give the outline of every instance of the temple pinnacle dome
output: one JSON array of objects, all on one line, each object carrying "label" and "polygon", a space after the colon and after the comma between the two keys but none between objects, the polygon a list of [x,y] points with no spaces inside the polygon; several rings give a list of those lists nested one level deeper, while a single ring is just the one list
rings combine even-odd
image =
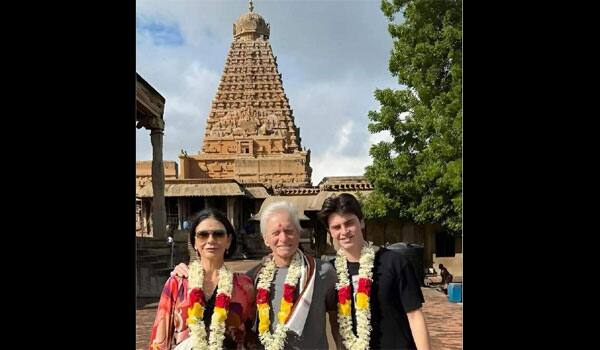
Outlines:
[{"label": "temple pinnacle dome", "polygon": [[268,40],[270,33],[270,27],[269,25],[260,14],[253,12],[254,7],[251,0],[249,3],[249,12],[241,15],[233,24],[233,32],[234,40],[249,41],[253,41],[259,39]]}]

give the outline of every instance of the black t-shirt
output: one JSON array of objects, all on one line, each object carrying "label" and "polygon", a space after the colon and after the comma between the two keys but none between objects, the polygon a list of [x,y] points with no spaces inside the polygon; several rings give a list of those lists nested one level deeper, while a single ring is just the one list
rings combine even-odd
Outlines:
[{"label": "black t-shirt", "polygon": [[[370,335],[370,349],[416,349],[406,313],[420,308],[424,300],[417,277],[412,266],[404,256],[397,252],[382,248],[376,253],[373,271],[373,281],[371,289],[370,307],[371,311],[371,323],[372,331]],[[348,262],[348,270],[351,280],[353,276],[358,274],[359,262]],[[355,305],[352,302],[352,311],[353,329],[356,333]],[[354,296],[353,284],[351,288]]]}]

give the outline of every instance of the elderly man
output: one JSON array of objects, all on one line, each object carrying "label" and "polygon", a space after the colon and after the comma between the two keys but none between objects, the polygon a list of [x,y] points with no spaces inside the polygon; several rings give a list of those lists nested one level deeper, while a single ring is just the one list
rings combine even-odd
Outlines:
[{"label": "elderly man", "polygon": [[335,266],[338,277],[338,292],[333,294],[338,300],[338,312],[339,334],[334,333],[336,343],[340,348],[342,341],[346,349],[407,349],[430,350],[428,331],[421,308],[424,299],[417,278],[408,260],[400,254],[383,248],[379,248],[364,240],[363,232],[364,224],[362,211],[356,198],[349,194],[340,194],[326,199],[318,215],[339,246],[335,260]]},{"label": "elderly man", "polygon": [[[270,205],[264,209],[260,219],[260,226],[265,245],[271,249],[272,253],[265,257],[262,262],[247,273],[254,281],[256,288],[257,316],[254,328],[257,332],[260,343],[265,349],[328,349],[326,333],[326,313],[329,312],[331,318],[335,319],[336,302],[335,293],[336,275],[332,265],[304,254],[299,248],[300,234],[301,228],[296,207],[289,202],[278,202]],[[187,276],[187,267],[181,264],[173,271],[179,275]]]}]

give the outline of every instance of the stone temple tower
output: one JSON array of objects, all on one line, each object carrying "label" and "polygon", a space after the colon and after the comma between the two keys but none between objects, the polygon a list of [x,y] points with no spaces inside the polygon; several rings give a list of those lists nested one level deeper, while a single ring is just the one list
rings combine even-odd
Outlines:
[{"label": "stone temple tower", "polygon": [[224,68],[206,123],[202,149],[195,155],[189,155],[183,151],[180,155],[180,178],[233,179],[240,183],[261,183],[268,187],[306,187],[311,185],[310,151],[302,148],[299,128],[295,125],[293,113],[282,85],[282,77],[278,70],[277,60],[273,53],[269,42],[270,26],[261,15],[253,11],[253,4],[250,0],[249,12],[241,15],[233,24],[233,37]]}]

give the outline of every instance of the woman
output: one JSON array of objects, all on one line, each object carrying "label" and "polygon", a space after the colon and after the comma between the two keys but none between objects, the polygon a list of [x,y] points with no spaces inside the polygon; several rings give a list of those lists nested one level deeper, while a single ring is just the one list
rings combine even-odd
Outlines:
[{"label": "woman", "polygon": [[236,240],[234,229],[224,214],[214,209],[205,209],[192,219],[189,232],[191,241],[199,258],[189,265],[189,278],[170,277],[165,284],[159,303],[156,318],[151,332],[150,349],[173,349],[180,350],[199,349],[232,349],[241,348],[250,328],[245,322],[252,323],[255,312],[255,293],[251,279],[244,274],[232,273],[224,264],[224,258],[235,252]]}]

